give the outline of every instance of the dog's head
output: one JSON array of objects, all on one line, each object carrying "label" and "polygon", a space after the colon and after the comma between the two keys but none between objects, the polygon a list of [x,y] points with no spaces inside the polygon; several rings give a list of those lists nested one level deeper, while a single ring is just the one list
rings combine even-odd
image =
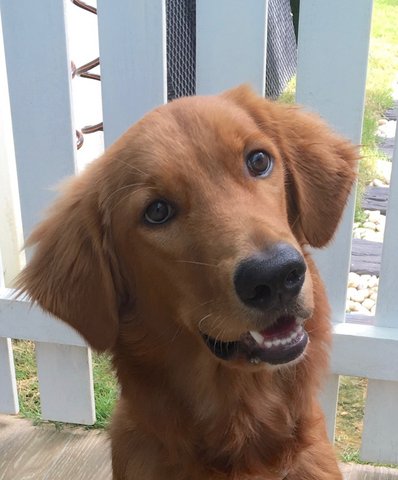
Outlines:
[{"label": "dog's head", "polygon": [[303,249],[308,244],[315,247],[325,246],[334,234],[355,177],[357,153],[350,143],[330,131],[318,118],[295,107],[283,106],[264,100],[244,86],[219,96],[180,99],[151,112],[129,130],[80,176],[70,182],[46,219],[32,234],[30,244],[36,244],[36,252],[19,279],[19,287],[47,310],[76,328],[98,350],[112,348],[117,338],[121,319],[133,323],[136,317],[147,323],[148,335],[175,333],[177,329],[183,329],[220,359],[281,364],[298,358],[304,350],[308,339],[304,325],[313,308],[313,288]]}]

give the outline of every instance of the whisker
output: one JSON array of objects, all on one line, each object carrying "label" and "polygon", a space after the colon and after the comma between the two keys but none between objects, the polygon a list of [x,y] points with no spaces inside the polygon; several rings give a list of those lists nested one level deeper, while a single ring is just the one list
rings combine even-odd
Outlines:
[{"label": "whisker", "polygon": [[117,159],[115,160],[125,165],[130,169],[142,174],[143,175],[147,175],[147,174],[138,168],[133,165],[130,164],[120,159]]},{"label": "whisker", "polygon": [[201,333],[202,333],[201,326],[204,321],[208,318],[214,314],[212,312],[208,314],[201,318],[201,319],[198,323],[198,328]]},{"label": "whisker", "polygon": [[183,263],[194,264],[198,265],[214,267],[218,268],[218,265],[214,264],[207,263],[203,262],[194,261],[186,260],[176,260],[177,263]]},{"label": "whisker", "polygon": [[296,224],[300,219],[300,215],[297,215],[296,219],[294,221],[291,226],[291,229],[293,229]]},{"label": "whisker", "polygon": [[182,326],[179,326],[176,330],[176,331],[170,342],[171,343],[173,343],[178,336],[180,333],[181,335],[182,330]]},{"label": "whisker", "polygon": [[213,299],[206,301],[202,303],[196,305],[196,306],[189,310],[189,313],[191,313],[197,309],[204,306],[214,302],[215,301],[214,297]]}]

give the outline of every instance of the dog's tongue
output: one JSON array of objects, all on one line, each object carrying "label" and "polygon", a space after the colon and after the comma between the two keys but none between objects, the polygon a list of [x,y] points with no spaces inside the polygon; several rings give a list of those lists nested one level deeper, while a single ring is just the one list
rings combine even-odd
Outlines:
[{"label": "dog's tongue", "polygon": [[272,337],[276,335],[282,335],[287,332],[291,331],[295,325],[295,318],[292,316],[283,316],[278,319],[276,323],[265,329],[259,332],[266,339]]}]

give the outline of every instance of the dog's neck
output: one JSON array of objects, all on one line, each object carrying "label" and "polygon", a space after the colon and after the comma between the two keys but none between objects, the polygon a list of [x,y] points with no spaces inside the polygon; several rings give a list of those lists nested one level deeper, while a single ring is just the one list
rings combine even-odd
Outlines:
[{"label": "dog's neck", "polygon": [[[292,461],[296,445],[305,445],[306,441],[302,438],[305,422],[310,421],[306,412],[312,412],[313,393],[301,387],[306,380],[305,360],[301,364],[272,371],[266,368],[257,371],[234,368],[214,357],[201,340],[185,330],[151,332],[151,339],[148,343],[148,318],[141,332],[139,319],[123,327],[114,361],[122,387],[122,397],[128,398],[131,406],[131,420],[140,428],[158,438],[167,453],[169,461],[180,463],[181,458],[189,458],[212,470],[232,475],[232,466],[245,474],[264,474],[264,466],[268,467],[269,474],[278,479],[283,478],[283,473]],[[158,318],[157,324],[171,325],[168,321],[161,322]],[[141,417],[135,418],[134,404]],[[157,424],[153,425],[153,418],[157,418]],[[282,405],[280,398],[286,399]],[[165,432],[161,439],[160,432]]]}]

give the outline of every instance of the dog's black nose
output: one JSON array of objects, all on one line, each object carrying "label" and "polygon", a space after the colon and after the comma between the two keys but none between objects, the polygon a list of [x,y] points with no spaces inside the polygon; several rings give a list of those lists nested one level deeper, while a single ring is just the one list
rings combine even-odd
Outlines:
[{"label": "dog's black nose", "polygon": [[241,301],[246,305],[250,307],[265,310],[277,307],[281,307],[298,295],[304,282],[306,269],[306,265],[302,256],[296,249],[285,243],[277,243],[268,249],[258,254],[248,258],[240,262],[235,272],[234,282],[236,291]]}]

